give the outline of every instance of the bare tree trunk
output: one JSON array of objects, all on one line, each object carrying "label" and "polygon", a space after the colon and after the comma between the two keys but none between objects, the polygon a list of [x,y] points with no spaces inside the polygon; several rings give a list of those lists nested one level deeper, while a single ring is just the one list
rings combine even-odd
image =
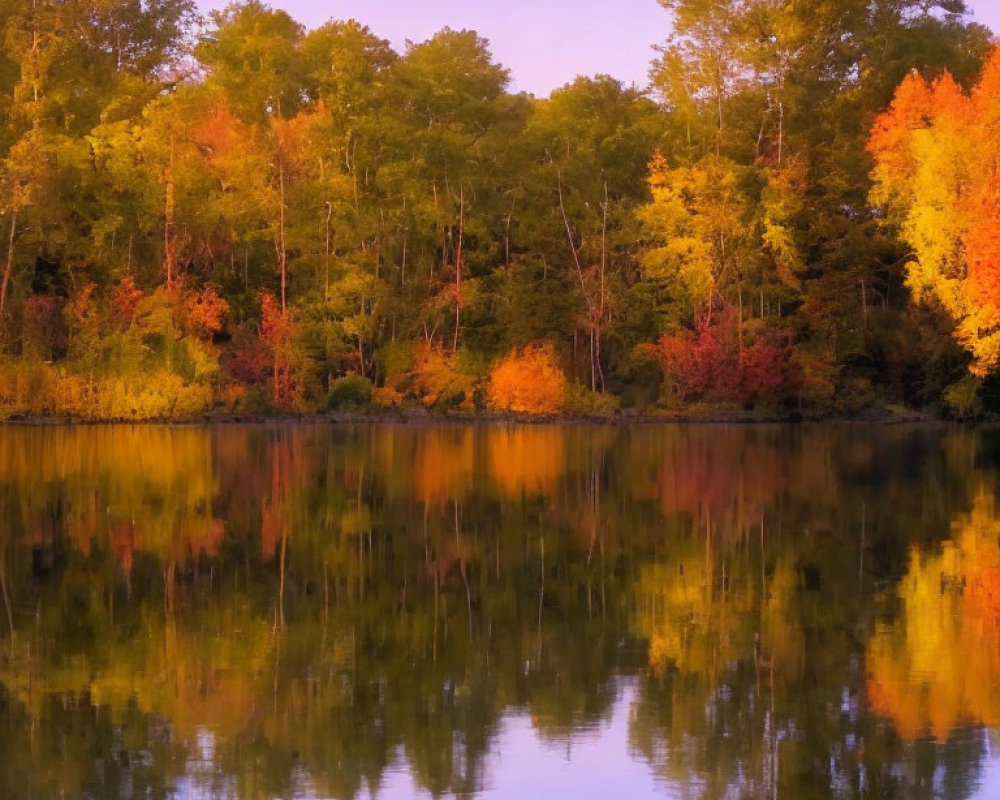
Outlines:
[{"label": "bare tree trunk", "polygon": [[331,230],[332,204],[328,201],[325,203],[327,212],[325,220],[325,285],[324,296],[325,302],[329,302],[330,298],[330,269],[331,247]]},{"label": "bare tree trunk", "polygon": [[166,276],[166,283],[168,288],[172,287],[176,266],[175,208],[174,150],[174,145],[171,141],[169,163],[164,175],[165,186],[164,209],[164,265]]},{"label": "bare tree trunk", "polygon": [[283,161],[279,153],[278,163],[279,177],[279,223],[278,238],[276,245],[280,270],[281,292],[281,303],[282,317],[286,315],[287,258],[285,235],[286,214],[285,187],[285,170]]},{"label": "bare tree trunk", "polygon": [[606,308],[607,241],[607,222],[609,206],[608,182],[604,181],[604,197],[602,223],[602,253],[600,279],[600,290],[598,314],[596,322],[596,369],[600,390],[604,392],[605,384],[602,365],[602,334]]},{"label": "bare tree trunk", "polygon": [[784,136],[784,109],[783,102],[779,100],[779,119],[778,142],[778,146],[777,163],[779,168],[782,164],[784,144],[783,140]]},{"label": "bare tree trunk", "polygon": [[12,211],[10,230],[8,241],[8,249],[2,282],[0,285],[0,322],[2,320],[5,309],[10,280],[12,276],[14,261],[18,207],[15,205]]},{"label": "bare tree trunk", "polygon": [[867,331],[868,324],[868,313],[867,294],[865,280],[861,279],[861,293],[863,316],[863,323],[865,331]]},{"label": "bare tree trunk", "polygon": [[506,224],[505,229],[505,270],[508,276],[510,272],[510,233],[515,203],[515,199],[512,197],[511,209],[505,220]]},{"label": "bare tree trunk", "polygon": [[744,341],[743,330],[744,312],[743,301],[742,280],[738,289],[738,364],[743,365],[744,349]]},{"label": "bare tree trunk", "polygon": [[561,182],[561,174],[557,178],[558,197],[560,210],[573,260],[577,273],[582,292],[587,308],[590,331],[591,351],[590,355],[591,363],[591,389],[596,391],[595,345],[593,328],[595,323],[595,306],[586,285],[584,274],[575,243],[565,206]]},{"label": "bare tree trunk", "polygon": [[455,266],[456,277],[455,320],[455,325],[453,347],[453,352],[457,351],[459,339],[461,316],[461,280],[463,264],[464,220],[464,185],[460,189],[460,213],[458,237]]},{"label": "bare tree trunk", "polygon": [[401,262],[401,288],[405,288],[407,249],[408,229],[406,217],[406,199],[404,195],[403,202],[403,236]]}]

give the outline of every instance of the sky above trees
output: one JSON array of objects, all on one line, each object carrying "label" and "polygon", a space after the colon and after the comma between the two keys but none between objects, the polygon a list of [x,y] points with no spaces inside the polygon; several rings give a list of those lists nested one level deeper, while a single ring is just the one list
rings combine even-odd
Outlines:
[{"label": "sky above trees", "polygon": [[[609,74],[625,82],[644,86],[654,53],[651,46],[663,42],[669,31],[670,17],[655,0],[617,0],[610,14],[608,3],[595,0],[510,0],[471,3],[464,0],[326,0],[271,0],[272,7],[284,9],[310,29],[332,18],[355,18],[402,50],[406,39],[422,41],[444,26],[473,29],[490,41],[493,54],[500,63],[511,69],[513,91],[528,91],[540,97],[571,81],[577,75]],[[995,0],[968,0],[978,21],[1000,32],[1000,4]],[[199,6],[205,11],[224,7],[229,0],[199,0]]]}]

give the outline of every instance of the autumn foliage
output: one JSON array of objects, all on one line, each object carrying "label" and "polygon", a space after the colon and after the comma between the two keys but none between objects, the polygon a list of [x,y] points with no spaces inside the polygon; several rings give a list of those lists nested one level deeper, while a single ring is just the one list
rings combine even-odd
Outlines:
[{"label": "autumn foliage", "polygon": [[490,407],[496,410],[532,414],[556,414],[562,409],[566,398],[567,382],[565,375],[557,364],[553,348],[548,345],[529,345],[519,352],[513,352],[498,362],[491,372],[488,387],[488,400]]},{"label": "autumn foliage", "polygon": [[1000,48],[989,57],[978,84],[967,94],[948,73],[930,82],[914,71],[901,83],[891,107],[875,120],[868,147],[875,160],[873,201],[887,209],[914,253],[908,268],[908,284],[918,300],[934,300],[957,321],[956,339],[974,355],[973,372],[983,375],[1000,365],[1000,165],[1000,141],[996,134],[1000,108]]},{"label": "autumn foliage", "polygon": [[698,401],[744,404],[766,401],[774,403],[784,398],[793,386],[788,365],[788,354],[784,348],[763,336],[740,345],[737,328],[738,320],[729,309],[711,319],[703,318],[697,322],[694,330],[664,335],[657,344],[646,348],[656,359],[664,376],[664,399],[668,405]]},{"label": "autumn foliage", "polygon": [[281,309],[279,302],[271,292],[263,292],[261,302],[261,317],[259,336],[270,360],[272,398],[276,406],[288,410],[294,409],[295,382],[292,369],[294,325],[287,313]]}]

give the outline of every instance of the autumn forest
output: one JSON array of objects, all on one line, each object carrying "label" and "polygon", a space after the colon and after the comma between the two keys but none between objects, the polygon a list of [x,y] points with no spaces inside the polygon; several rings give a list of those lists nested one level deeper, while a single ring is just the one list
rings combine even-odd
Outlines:
[{"label": "autumn forest", "polygon": [[308,31],[283,11],[249,0],[200,18],[192,0],[0,0],[0,416],[135,420],[425,409],[437,412],[584,416],[638,413],[764,417],[853,415],[898,408],[969,418],[1000,408],[1000,52],[960,0],[714,0],[659,0],[665,11],[647,91],[604,75],[579,78],[543,99],[510,91],[510,75],[477,32],[448,29],[399,50],[356,21],[334,21]]}]

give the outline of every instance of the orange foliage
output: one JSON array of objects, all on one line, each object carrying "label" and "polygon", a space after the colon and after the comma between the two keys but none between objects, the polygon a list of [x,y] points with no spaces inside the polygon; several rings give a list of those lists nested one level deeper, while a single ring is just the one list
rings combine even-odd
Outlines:
[{"label": "orange foliage", "polygon": [[227,301],[220,296],[213,287],[207,287],[200,292],[194,291],[186,294],[181,305],[181,319],[183,330],[202,338],[210,338],[222,331],[224,324],[224,318],[229,308]]},{"label": "orange foliage", "polygon": [[291,370],[291,355],[294,331],[294,324],[287,314],[283,312],[277,299],[269,291],[262,294],[262,314],[260,326],[260,338],[269,350],[272,364],[272,390],[274,403],[279,407],[290,409],[294,407],[295,386]]},{"label": "orange foliage", "polygon": [[887,205],[899,218],[903,236],[914,249],[915,259],[908,267],[910,285],[918,299],[928,294],[934,295],[957,321],[956,338],[976,356],[972,371],[982,375],[1000,366],[1000,340],[995,329],[1000,312],[1000,144],[995,133],[1000,122],[1000,47],[989,56],[977,87],[967,96],[948,73],[931,84],[913,72],[898,87],[892,106],[875,120],[868,147],[875,159],[873,200]]},{"label": "orange foliage", "polygon": [[529,345],[520,352],[513,352],[496,364],[491,372],[488,389],[489,406],[494,410],[533,414],[556,414],[563,408],[566,399],[567,383],[565,375],[557,365],[553,347],[547,345]]},{"label": "orange foliage", "polygon": [[112,312],[119,321],[125,324],[130,324],[139,304],[145,295],[142,289],[138,288],[131,276],[125,276],[113,290],[111,297]]},{"label": "orange foliage", "polygon": [[241,152],[245,147],[248,136],[243,123],[230,112],[227,104],[219,101],[214,108],[196,128],[194,134],[195,141],[212,160]]},{"label": "orange foliage", "polygon": [[70,297],[65,306],[65,312],[69,321],[76,326],[83,327],[94,318],[97,309],[93,295],[97,287],[95,283],[88,283]]},{"label": "orange foliage", "polygon": [[868,148],[878,161],[883,162],[890,173],[898,175],[910,173],[914,167],[909,142],[912,130],[929,126],[930,94],[930,85],[914,70],[905,78],[896,91],[894,99],[889,109],[877,117],[871,130]]}]

